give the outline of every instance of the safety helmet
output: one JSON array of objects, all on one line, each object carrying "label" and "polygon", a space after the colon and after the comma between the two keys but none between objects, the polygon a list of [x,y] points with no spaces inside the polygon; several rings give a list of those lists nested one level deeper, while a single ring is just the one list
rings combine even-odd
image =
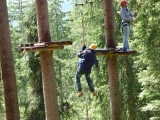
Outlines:
[{"label": "safety helmet", "polygon": [[127,1],[126,0],[122,0],[120,3],[121,6],[125,5],[126,3],[127,5]]},{"label": "safety helmet", "polygon": [[95,44],[92,44],[88,47],[91,49],[96,50],[96,46],[97,47]]}]

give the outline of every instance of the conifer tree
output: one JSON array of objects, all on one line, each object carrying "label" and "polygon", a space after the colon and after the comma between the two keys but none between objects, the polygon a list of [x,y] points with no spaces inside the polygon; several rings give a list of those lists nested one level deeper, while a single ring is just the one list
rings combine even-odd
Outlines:
[{"label": "conifer tree", "polygon": [[1,64],[2,76],[4,92],[5,107],[6,111],[6,119],[9,120],[19,120],[20,118],[18,104],[18,100],[16,84],[16,79],[14,67],[14,63],[13,59],[12,48],[10,36],[9,23],[8,18],[7,5],[6,1],[2,0],[0,6],[0,39],[0,58]]}]

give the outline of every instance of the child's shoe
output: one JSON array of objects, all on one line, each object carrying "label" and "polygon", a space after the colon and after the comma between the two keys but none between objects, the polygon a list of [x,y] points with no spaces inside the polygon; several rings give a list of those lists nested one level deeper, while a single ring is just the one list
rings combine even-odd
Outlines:
[{"label": "child's shoe", "polygon": [[90,94],[92,94],[92,96],[96,96],[96,93],[94,91]]},{"label": "child's shoe", "polygon": [[83,94],[83,92],[81,91],[79,91],[77,97],[81,97]]}]

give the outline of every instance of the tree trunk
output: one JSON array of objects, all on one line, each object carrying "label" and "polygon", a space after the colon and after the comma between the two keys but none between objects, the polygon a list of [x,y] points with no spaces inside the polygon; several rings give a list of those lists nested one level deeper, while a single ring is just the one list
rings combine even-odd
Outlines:
[{"label": "tree trunk", "polygon": [[[117,62],[117,56],[111,56],[107,58],[108,67],[109,81],[110,97],[111,114],[111,119],[114,120],[121,120],[121,116],[120,101],[119,83],[118,73]],[[113,8],[113,1],[111,0],[103,0],[104,8],[104,12],[105,18],[104,23],[105,21],[105,29],[106,47],[109,48],[116,48],[115,40],[115,36],[114,33],[115,33],[114,29],[114,25]]]},{"label": "tree trunk", "polygon": [[111,58],[107,58],[108,67],[109,83],[110,95],[110,99],[111,115],[111,119],[114,120],[121,120],[121,114],[120,103],[120,99],[119,84],[118,74],[117,61],[117,57],[109,57]]},{"label": "tree trunk", "polygon": [[127,90],[128,97],[127,100],[128,108],[129,116],[128,120],[135,120],[134,115],[135,115],[134,110],[134,105],[133,98],[134,100],[133,91],[134,93],[132,86],[133,88],[132,76],[131,71],[132,70],[128,68],[130,67],[128,57],[125,57],[126,65],[126,72],[128,83],[128,90],[127,88],[128,92]]},{"label": "tree trunk", "polygon": [[7,8],[6,0],[0,0],[0,58],[1,64],[2,76],[4,92],[5,105],[6,111],[6,119],[9,120],[18,120],[20,119],[18,103],[17,91],[16,84],[16,79],[14,67],[14,63],[13,58],[12,49],[10,36],[9,25],[8,17]]},{"label": "tree trunk", "polygon": [[[52,51],[43,51],[41,52],[40,53],[41,62],[42,76],[43,86],[44,98],[45,110],[46,116],[46,120],[59,120],[58,107],[56,91],[56,85],[54,72],[54,68],[52,55]],[[36,0],[36,6],[37,16],[38,28],[38,32],[39,42],[51,42],[50,32],[48,16],[48,5],[47,0]]]}]

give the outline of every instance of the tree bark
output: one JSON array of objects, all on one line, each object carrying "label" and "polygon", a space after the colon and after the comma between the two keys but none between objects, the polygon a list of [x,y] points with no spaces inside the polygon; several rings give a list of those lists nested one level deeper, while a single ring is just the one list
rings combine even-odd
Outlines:
[{"label": "tree bark", "polygon": [[103,0],[104,4],[104,17],[105,15],[104,20],[105,24],[105,28],[106,32],[105,30],[106,45],[107,48],[114,48],[116,47],[115,38],[114,23],[113,8],[113,4],[112,6],[113,1],[111,0]]},{"label": "tree bark", "polygon": [[[120,101],[119,83],[118,73],[117,62],[117,56],[111,56],[107,58],[108,67],[109,81],[110,97],[111,114],[111,119],[114,120],[121,120],[121,116]],[[116,48],[115,37],[114,24],[113,7],[113,1],[111,0],[103,0],[104,8],[104,14],[105,30],[106,46],[108,48]]]},{"label": "tree bark", "polygon": [[[54,68],[52,55],[52,51],[42,51],[41,53],[40,51],[41,64],[42,74],[43,88],[44,98],[45,110],[46,116],[46,120],[59,120],[58,107],[57,97],[56,92],[56,85],[54,72]],[[48,5],[47,0],[36,0],[36,8],[37,14],[38,30],[38,34],[39,42],[51,42],[50,32],[48,16]]]},{"label": "tree bark", "polygon": [[8,16],[6,0],[0,0],[0,58],[1,64],[2,76],[4,92],[5,105],[6,111],[6,119],[9,120],[18,120],[20,119],[18,103],[17,91],[16,84],[16,79],[14,66],[14,62],[13,58],[11,42],[9,26]]},{"label": "tree bark", "polygon": [[107,58],[108,67],[109,83],[110,97],[110,101],[111,115],[111,119],[114,120],[121,120],[121,114],[120,103],[120,99],[119,84],[118,74],[117,61],[117,57],[109,57],[111,58]]},{"label": "tree bark", "polygon": [[134,92],[132,87],[133,87],[132,75],[131,72],[132,72],[130,68],[129,69],[130,65],[129,62],[129,58],[127,57],[125,57],[126,64],[125,68],[126,66],[126,72],[128,83],[128,90],[127,88],[128,92],[127,90],[128,97],[127,98],[128,110],[129,116],[128,120],[135,120],[134,103],[133,98],[134,100],[133,92]]}]

